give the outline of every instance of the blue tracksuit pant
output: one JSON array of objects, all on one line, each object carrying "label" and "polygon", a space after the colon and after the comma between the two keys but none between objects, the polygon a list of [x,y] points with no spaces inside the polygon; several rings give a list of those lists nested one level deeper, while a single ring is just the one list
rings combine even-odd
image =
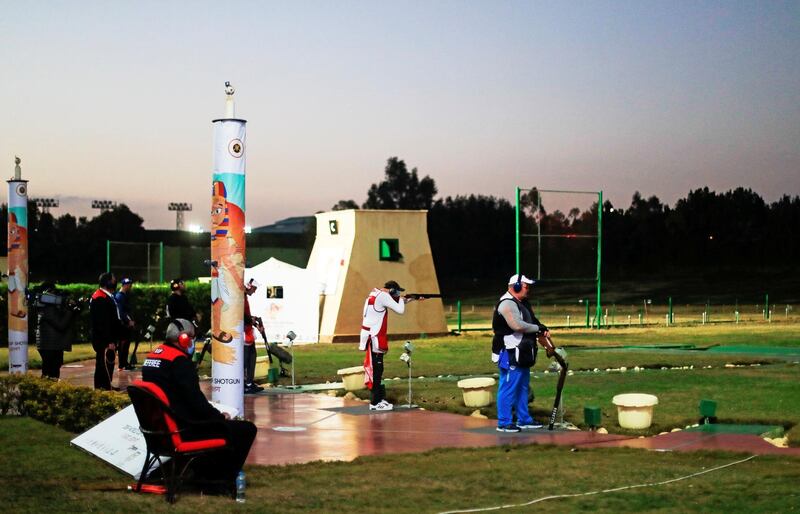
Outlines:
[{"label": "blue tracksuit pant", "polygon": [[528,405],[528,399],[530,388],[530,368],[513,368],[508,370],[499,369],[499,381],[497,399],[497,404],[498,426],[504,426],[513,424],[512,412],[512,408],[516,411],[517,424],[531,424],[533,420],[529,412]]}]

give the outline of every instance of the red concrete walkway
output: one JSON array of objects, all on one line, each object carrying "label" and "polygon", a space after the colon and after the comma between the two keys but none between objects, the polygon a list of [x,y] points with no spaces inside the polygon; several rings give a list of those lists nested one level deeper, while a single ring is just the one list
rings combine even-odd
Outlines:
[{"label": "red concrete walkway", "polygon": [[[495,432],[496,420],[474,418],[449,413],[401,409],[391,412],[370,412],[366,403],[320,394],[275,393],[266,391],[258,395],[245,396],[245,417],[255,423],[259,430],[248,460],[249,464],[276,465],[317,461],[352,460],[361,455],[419,452],[442,447],[485,447],[506,444],[550,444],[586,447],[626,447],[665,451],[725,450],[762,454],[800,456],[800,448],[783,449],[775,447],[756,436],[682,431],[648,438],[632,438],[628,436],[580,431],[556,431],[538,430],[512,434]],[[94,361],[63,367],[61,376],[73,384],[92,386]],[[141,375],[137,372],[115,372],[113,385],[123,389]],[[208,381],[202,381],[201,385],[208,394]]]}]

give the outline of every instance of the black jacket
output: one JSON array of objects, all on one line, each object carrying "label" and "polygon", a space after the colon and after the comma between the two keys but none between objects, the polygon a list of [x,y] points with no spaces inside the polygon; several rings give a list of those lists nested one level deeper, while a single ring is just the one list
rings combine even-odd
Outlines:
[{"label": "black jacket", "polygon": [[91,321],[92,343],[93,348],[97,352],[103,351],[108,345],[119,341],[122,326],[118,314],[117,308],[113,296],[109,296],[104,290],[98,289],[93,295],[90,304],[90,315]]},{"label": "black jacket", "polygon": [[185,319],[191,322],[196,320],[196,313],[185,294],[178,294],[174,292],[169,297],[167,303],[167,316],[171,319]]},{"label": "black jacket", "polygon": [[181,419],[194,422],[225,419],[223,415],[208,402],[199,387],[199,380],[195,367],[188,355],[181,350],[165,342],[149,353],[142,366],[142,380],[155,383],[164,391],[175,414]]},{"label": "black jacket", "polygon": [[54,350],[61,351],[72,351],[73,332],[72,328],[75,315],[75,311],[69,308],[52,305],[44,305],[37,308],[35,339],[37,349],[48,351]]}]

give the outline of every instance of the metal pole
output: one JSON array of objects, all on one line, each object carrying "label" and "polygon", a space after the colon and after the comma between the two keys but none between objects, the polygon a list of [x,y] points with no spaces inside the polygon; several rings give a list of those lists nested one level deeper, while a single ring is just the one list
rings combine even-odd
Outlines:
[{"label": "metal pole", "polygon": [[603,193],[601,189],[598,194],[598,232],[597,255],[597,272],[596,277],[597,281],[596,306],[596,310],[597,328],[600,328],[600,317],[602,313],[601,300],[601,271],[602,249],[602,224],[603,202]]},{"label": "metal pole", "polygon": [[107,239],[106,244],[106,262],[107,260],[106,271],[108,273],[110,273],[111,269],[110,268],[110,240]]},{"label": "metal pole", "polygon": [[585,324],[586,328],[590,328],[590,307],[588,298],[584,298],[585,306],[585,320],[586,318]]},{"label": "metal pole", "polygon": [[411,383],[412,379],[411,360],[409,357],[408,366],[408,408],[411,408],[412,404],[412,385]]},{"label": "metal pole", "polygon": [[457,300],[457,330],[459,334],[461,333],[462,329],[462,308],[461,299]]},{"label": "metal pole", "polygon": [[541,197],[540,193],[537,188],[537,200],[536,211],[534,217],[537,221],[536,220],[537,226],[537,280],[541,280],[541,225],[541,220],[538,216],[539,212],[541,208]]},{"label": "metal pole", "polygon": [[769,318],[769,295],[765,293],[765,299],[764,318],[765,320]]},{"label": "metal pole", "polygon": [[148,243],[150,242],[146,243],[147,263],[147,282],[149,283],[151,282],[150,278],[151,268],[150,244],[151,243]]},{"label": "metal pole", "polygon": [[668,297],[668,324],[671,325],[674,323],[673,313],[673,309],[672,296]]},{"label": "metal pole", "polygon": [[516,186],[515,191],[515,234],[516,252],[515,250],[516,258],[516,273],[519,274],[520,272],[520,251],[521,247],[520,232],[520,188]]},{"label": "metal pole", "polygon": [[159,269],[160,267],[159,276],[159,282],[162,283],[164,282],[164,248],[163,241],[159,242],[160,252],[160,258]]}]

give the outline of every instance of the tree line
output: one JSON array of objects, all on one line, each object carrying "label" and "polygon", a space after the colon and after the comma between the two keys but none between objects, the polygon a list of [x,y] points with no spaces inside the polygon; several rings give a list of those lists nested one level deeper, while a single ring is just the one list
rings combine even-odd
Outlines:
[{"label": "tree line", "polygon": [[[742,278],[763,272],[798,271],[800,259],[800,197],[785,195],[770,204],[750,189],[738,188],[722,193],[713,192],[708,187],[691,191],[672,206],[665,204],[654,195],[646,198],[636,191],[628,207],[616,207],[609,201],[603,202],[602,223],[602,272],[604,279],[627,279],[658,275],[664,277],[698,274],[715,274]],[[378,209],[428,209],[428,231],[437,273],[443,292],[453,294],[482,289],[514,271],[516,264],[515,206],[506,199],[485,195],[461,195],[436,198],[437,190],[434,180],[428,176],[420,178],[417,168],[408,171],[404,160],[392,156],[387,162],[382,181],[371,185],[361,208]],[[579,238],[597,233],[598,207],[596,200],[590,207],[549,210],[544,200],[538,205],[536,188],[532,187],[521,198],[521,233],[561,234],[565,237],[555,239],[525,238],[522,245],[521,266],[523,272],[535,275],[539,254],[546,269],[542,277],[577,278],[595,277],[597,238]],[[333,209],[359,208],[354,200],[341,200]]]},{"label": "tree line", "polygon": [[[606,200],[603,205],[603,280],[656,276],[685,276],[691,274],[718,274],[743,280],[762,271],[797,273],[800,260],[800,197],[785,195],[771,204],[750,189],[738,188],[721,194],[704,188],[691,191],[671,207],[654,196],[646,198],[635,192],[629,206],[621,208]],[[404,161],[396,157],[387,159],[383,179],[369,186],[364,203],[341,199],[332,209],[368,208],[373,209],[428,209],[427,228],[441,290],[448,295],[459,295],[494,287],[515,269],[515,206],[505,198],[477,194],[437,197],[438,191],[433,177],[421,175],[415,167],[409,171]],[[140,242],[149,240],[141,217],[122,204],[91,219],[64,214],[58,217],[39,211],[31,201],[28,212],[31,281],[94,282],[106,264],[105,240]],[[537,275],[537,255],[541,255],[543,264],[542,277],[594,277],[597,239],[574,237],[597,234],[598,202],[588,206],[552,210],[545,200],[539,205],[535,186],[521,197],[521,231],[526,234],[564,234],[562,239],[524,238],[522,248],[521,265],[523,272]],[[0,223],[7,224],[7,206],[0,208]],[[307,244],[313,244],[313,237],[306,237]]]},{"label": "tree line", "polygon": [[[146,240],[146,231],[143,226],[143,219],[123,204],[89,219],[85,217],[77,218],[67,213],[55,218],[50,212],[41,212],[33,201],[28,202],[28,237],[30,282],[39,282],[47,280],[65,283],[72,282],[95,283],[99,274],[106,270],[106,240],[140,242]],[[0,207],[0,223],[7,227],[8,213],[7,204]],[[3,231],[3,246],[7,249],[7,233]]]}]

